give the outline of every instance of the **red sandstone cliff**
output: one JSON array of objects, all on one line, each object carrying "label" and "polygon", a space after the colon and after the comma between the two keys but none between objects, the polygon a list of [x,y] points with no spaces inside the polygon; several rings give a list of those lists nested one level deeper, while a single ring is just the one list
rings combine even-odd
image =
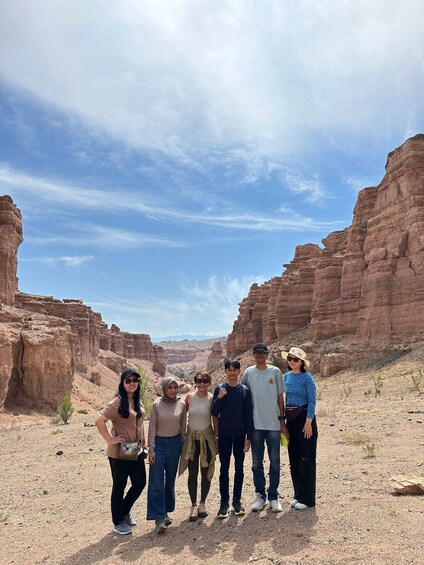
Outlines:
[{"label": "red sandstone cliff", "polygon": [[[262,340],[269,343],[283,338],[291,332],[305,328],[317,349],[321,341],[345,336],[345,343],[377,344],[383,342],[387,344],[423,341],[424,335],[424,135],[420,134],[408,140],[388,156],[385,176],[378,186],[363,189],[358,195],[352,225],[344,230],[331,233],[323,240],[323,249],[313,245],[297,246],[294,260],[289,264],[281,277],[276,277],[260,286],[252,285],[248,296],[240,305],[239,315],[228,338],[227,353],[234,355],[248,350],[254,342]],[[342,353],[342,366],[350,363],[349,356]]]},{"label": "red sandstone cliff", "polygon": [[[65,394],[70,394],[75,370],[95,382],[99,382],[98,369],[102,362],[120,372],[129,358],[133,366],[138,360],[150,361],[154,372],[164,376],[168,357],[162,347],[151,343],[150,337],[146,334],[134,334],[123,332],[113,324],[110,330],[99,315],[80,300],[67,299],[59,300],[52,297],[40,296],[17,292],[17,250],[23,239],[21,213],[8,195],[0,198],[0,412],[6,404],[21,404],[38,408],[49,407],[55,410]],[[101,353],[101,348],[107,349],[111,354]]]}]

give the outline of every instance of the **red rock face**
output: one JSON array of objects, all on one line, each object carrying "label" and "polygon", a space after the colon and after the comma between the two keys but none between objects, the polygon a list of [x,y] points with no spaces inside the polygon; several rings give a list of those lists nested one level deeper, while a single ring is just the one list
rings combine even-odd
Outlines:
[{"label": "red rock face", "polygon": [[212,372],[218,368],[221,367],[226,356],[226,351],[221,341],[218,341],[213,344],[212,349],[207,361],[207,371]]},{"label": "red rock face", "polygon": [[322,253],[318,245],[311,244],[296,247],[295,257],[292,262],[285,266],[286,270],[281,277],[276,277],[260,286],[256,284],[252,285],[248,297],[244,299],[240,305],[238,320],[234,323],[233,332],[228,336],[227,347],[227,355],[237,355],[251,348],[255,342],[263,341],[268,344],[280,339],[289,333],[305,326],[310,322],[315,278],[315,270]]},{"label": "red rock face", "polygon": [[17,252],[19,245],[23,242],[22,231],[22,219],[20,211],[14,204],[10,196],[1,196],[0,199],[0,303],[8,304],[14,306],[15,294],[18,285],[17,272]]},{"label": "red rock face", "polygon": [[[336,337],[346,336],[363,343],[385,340],[390,343],[422,340],[424,336],[424,210],[424,135],[419,134],[388,155],[385,175],[379,186],[362,189],[358,196],[352,225],[344,230],[331,233],[323,240],[324,249],[309,245],[297,247],[294,259],[283,274],[260,286],[252,285],[248,297],[240,303],[239,315],[228,338],[228,352],[233,355],[246,351],[258,340],[270,343],[306,326],[312,339],[318,341]],[[340,359],[340,366],[348,364],[348,359]]]}]

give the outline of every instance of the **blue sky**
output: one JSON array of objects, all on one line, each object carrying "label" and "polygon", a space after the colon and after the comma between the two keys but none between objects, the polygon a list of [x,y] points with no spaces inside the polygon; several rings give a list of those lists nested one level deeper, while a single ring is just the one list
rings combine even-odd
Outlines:
[{"label": "blue sky", "polygon": [[382,180],[387,153],[424,128],[424,4],[419,0],[278,0],[225,1],[195,0],[89,0],[0,0],[0,194],[10,194],[24,216],[24,243],[20,246],[18,274],[22,291],[64,298],[79,298],[126,331],[146,332],[153,336],[188,335],[224,335],[230,331],[240,303],[251,285],[281,274],[298,244],[319,243],[329,232],[349,226],[358,190]]}]

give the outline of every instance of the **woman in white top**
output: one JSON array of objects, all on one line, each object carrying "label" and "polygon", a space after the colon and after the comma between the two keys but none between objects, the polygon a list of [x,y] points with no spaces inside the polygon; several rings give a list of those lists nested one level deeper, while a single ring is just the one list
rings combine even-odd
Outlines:
[{"label": "woman in white top", "polygon": [[[185,400],[188,413],[188,428],[181,455],[179,474],[183,473],[188,466],[188,488],[192,506],[190,511],[189,520],[193,521],[208,515],[205,504],[210,488],[215,466],[215,438],[212,426],[210,409],[213,395],[207,391],[211,383],[211,378],[208,372],[199,371],[194,378],[196,389],[194,393],[189,393]],[[201,493],[199,505],[197,507],[197,499],[199,464],[201,473]]]}]

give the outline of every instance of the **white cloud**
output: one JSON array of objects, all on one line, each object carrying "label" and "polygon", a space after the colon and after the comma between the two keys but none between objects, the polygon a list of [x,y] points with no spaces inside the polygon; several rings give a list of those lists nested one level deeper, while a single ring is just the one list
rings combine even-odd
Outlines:
[{"label": "white cloud", "polygon": [[[0,64],[4,81],[23,89],[134,147],[172,155],[184,164],[197,167],[208,158],[227,162],[228,169],[242,164],[246,171],[239,177],[248,184],[280,168],[285,158],[307,148],[318,135],[339,143],[340,136],[385,136],[402,124],[405,131],[413,131],[420,126],[423,109],[424,4],[419,0],[344,0],[253,1],[249,2],[194,0],[123,0],[119,2],[75,0],[71,2],[15,0],[3,8],[0,26]],[[316,186],[304,186],[303,190],[311,190],[316,196]]]},{"label": "white cloud", "polygon": [[[161,196],[157,195],[156,203],[152,197],[128,192],[119,188],[107,191],[95,188],[81,187],[64,183],[59,180],[35,177],[15,170],[3,163],[0,167],[0,182],[15,193],[22,192],[38,199],[65,207],[69,206],[100,211],[127,211],[137,213],[159,221],[177,224],[195,224],[232,230],[274,232],[285,231],[320,231],[339,225],[339,221],[324,221],[297,214],[287,217],[279,216],[274,213],[269,215],[253,210],[242,210],[240,204],[238,213],[227,212],[223,201],[219,213],[211,213],[206,210],[192,210],[172,208],[166,203],[158,202]],[[126,239],[136,245],[150,244],[154,238],[156,243],[171,246],[181,246],[181,243],[163,240],[145,235],[117,232],[115,242]],[[94,241],[101,243],[104,239],[101,232],[112,232],[106,228],[97,228],[97,234],[94,234]],[[297,185],[293,182],[293,190],[301,192],[304,181],[297,180]],[[315,192],[319,189],[315,187],[310,192]],[[84,244],[85,240],[81,238],[80,243]]]},{"label": "white cloud", "polygon": [[87,256],[49,256],[29,258],[21,258],[20,261],[29,262],[40,262],[49,265],[63,264],[67,267],[78,267],[90,261],[95,257],[91,256]]},{"label": "white cloud", "polygon": [[94,301],[90,301],[90,305],[105,312],[113,313],[112,318],[117,325],[128,331],[135,331],[142,318],[144,331],[154,336],[167,335],[190,334],[190,326],[196,328],[195,334],[202,333],[216,335],[224,335],[231,330],[232,324],[238,313],[238,303],[247,295],[251,285],[255,282],[262,285],[266,277],[250,275],[239,278],[228,276],[221,277],[213,276],[209,277],[205,283],[201,284],[197,281],[193,281],[186,275],[182,275],[184,281],[181,285],[182,298],[172,300],[160,300],[150,297],[145,297],[143,301],[136,299],[124,299],[120,297],[104,297]]}]

